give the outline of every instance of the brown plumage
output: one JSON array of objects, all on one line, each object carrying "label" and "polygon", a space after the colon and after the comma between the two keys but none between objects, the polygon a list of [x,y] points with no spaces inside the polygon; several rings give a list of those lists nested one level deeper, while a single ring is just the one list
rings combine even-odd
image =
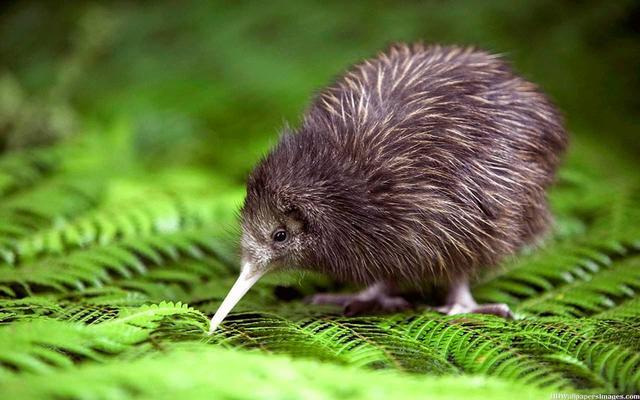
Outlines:
[{"label": "brown plumage", "polygon": [[[277,146],[259,163],[247,181],[247,195],[242,212],[242,245],[244,266],[260,273],[279,267],[307,268],[329,274],[337,279],[367,284],[377,283],[414,284],[437,281],[465,285],[467,277],[484,268],[493,266],[522,247],[536,241],[550,225],[546,194],[568,140],[560,114],[535,85],[514,74],[502,58],[471,48],[397,44],[354,67],[315,97],[296,132],[284,132]],[[347,306],[354,301],[343,296],[327,301]],[[460,295],[451,301],[460,304]]]}]

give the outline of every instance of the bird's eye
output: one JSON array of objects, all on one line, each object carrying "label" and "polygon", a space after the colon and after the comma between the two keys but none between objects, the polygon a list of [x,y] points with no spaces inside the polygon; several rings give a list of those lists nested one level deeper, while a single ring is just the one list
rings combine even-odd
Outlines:
[{"label": "bird's eye", "polygon": [[283,229],[278,229],[273,235],[273,240],[276,242],[284,242],[287,238],[288,237],[287,232]]}]

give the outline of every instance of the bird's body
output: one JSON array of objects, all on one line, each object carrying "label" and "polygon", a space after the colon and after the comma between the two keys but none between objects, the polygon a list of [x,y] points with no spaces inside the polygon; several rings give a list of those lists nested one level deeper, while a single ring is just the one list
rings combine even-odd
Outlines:
[{"label": "bird's body", "polygon": [[[470,48],[415,45],[396,45],[375,57],[356,65],[325,90],[321,91],[310,105],[297,132],[285,132],[277,146],[257,166],[248,179],[247,196],[242,213],[243,239],[243,259],[257,270],[275,266],[308,268],[328,274],[340,280],[369,284],[384,282],[418,285],[425,282],[447,282],[453,287],[483,268],[497,265],[503,258],[536,241],[546,230],[551,220],[546,201],[546,189],[551,184],[567,139],[560,114],[544,95],[533,84],[514,74],[508,65],[498,57]],[[288,234],[284,245],[271,236],[278,228]]]}]

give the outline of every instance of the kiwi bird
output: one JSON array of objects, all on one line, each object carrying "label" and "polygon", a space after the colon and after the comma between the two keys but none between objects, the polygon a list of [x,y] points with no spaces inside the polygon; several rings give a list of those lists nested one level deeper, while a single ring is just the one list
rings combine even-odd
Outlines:
[{"label": "kiwi bird", "polygon": [[232,308],[260,277],[272,270],[299,268],[322,272],[338,280],[369,286],[356,294],[316,294],[310,302],[340,305],[347,314],[401,310],[411,305],[397,292],[404,285],[438,284],[447,288],[446,304],[437,309],[445,314],[488,313],[511,317],[507,304],[478,304],[471,295],[469,283],[481,271],[494,266],[523,247],[537,243],[552,224],[546,195],[568,141],[561,114],[537,86],[514,73],[501,57],[475,48],[396,44],[374,57],[360,62],[315,96],[296,130],[285,129],[277,145],[259,162],[248,178],[246,198],[241,211],[241,274],[211,321],[212,333]]}]

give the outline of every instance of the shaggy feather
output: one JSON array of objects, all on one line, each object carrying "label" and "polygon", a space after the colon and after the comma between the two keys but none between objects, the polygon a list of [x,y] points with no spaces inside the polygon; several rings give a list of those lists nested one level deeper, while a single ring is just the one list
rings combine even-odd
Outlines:
[{"label": "shaggy feather", "polygon": [[[533,243],[543,234],[551,222],[545,191],[552,182],[567,140],[561,116],[549,100],[531,83],[514,74],[501,57],[471,48],[396,44],[371,59],[360,62],[330,86],[319,93],[309,107],[297,132],[284,134],[276,148],[261,161],[248,179],[248,191],[242,214],[246,257],[287,266],[305,267],[330,274],[337,279],[367,283],[383,280],[408,283],[454,279],[494,265],[524,246]],[[301,222],[288,247],[272,247],[268,233],[277,225],[289,226],[286,218]]]}]

